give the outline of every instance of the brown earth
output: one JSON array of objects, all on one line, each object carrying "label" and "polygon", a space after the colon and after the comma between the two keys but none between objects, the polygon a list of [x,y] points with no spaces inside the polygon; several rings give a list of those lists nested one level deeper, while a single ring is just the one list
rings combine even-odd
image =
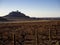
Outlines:
[{"label": "brown earth", "polygon": [[15,23],[17,22],[9,22],[11,23],[8,22],[3,23],[5,22],[1,23],[0,24],[0,45],[60,45],[60,20],[56,21],[58,20],[54,21],[56,20],[52,21],[27,21],[23,22],[25,21],[19,22]]}]

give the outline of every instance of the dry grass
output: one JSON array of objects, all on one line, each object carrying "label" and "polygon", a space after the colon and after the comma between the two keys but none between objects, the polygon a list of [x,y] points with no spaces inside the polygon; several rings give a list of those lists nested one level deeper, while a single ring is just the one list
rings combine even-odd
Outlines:
[{"label": "dry grass", "polygon": [[[54,20],[54,21],[53,20],[52,21],[51,20],[49,21],[49,20],[39,20],[39,21],[21,21],[21,22],[19,21],[16,22],[14,21],[14,22],[2,22],[0,23],[0,45],[3,45],[4,44],[4,45],[14,45],[15,43],[16,45],[23,45],[24,44],[24,45],[45,45],[46,44],[46,45],[49,45],[51,43],[53,45],[53,44],[55,45],[56,44],[57,44],[57,41],[59,45],[59,42],[60,42],[60,21],[59,20]],[[51,42],[49,43],[49,42]],[[55,43],[55,44],[54,44]]]}]

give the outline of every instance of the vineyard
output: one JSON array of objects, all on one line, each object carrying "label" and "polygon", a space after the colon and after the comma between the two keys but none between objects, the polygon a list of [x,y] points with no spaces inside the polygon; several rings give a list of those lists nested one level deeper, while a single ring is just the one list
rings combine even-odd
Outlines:
[{"label": "vineyard", "polygon": [[13,22],[9,23],[0,23],[0,45],[60,45],[60,21],[40,21],[36,22],[37,21],[33,22],[23,22],[19,23],[21,22],[17,23],[11,23]]}]

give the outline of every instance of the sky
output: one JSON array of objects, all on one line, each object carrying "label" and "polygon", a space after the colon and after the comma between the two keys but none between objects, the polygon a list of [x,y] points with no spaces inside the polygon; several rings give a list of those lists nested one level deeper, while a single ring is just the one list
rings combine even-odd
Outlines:
[{"label": "sky", "polygon": [[9,14],[9,12],[18,10],[23,13],[27,15],[27,16],[34,17],[60,17],[60,0],[0,0],[0,16],[4,16],[8,14]]}]

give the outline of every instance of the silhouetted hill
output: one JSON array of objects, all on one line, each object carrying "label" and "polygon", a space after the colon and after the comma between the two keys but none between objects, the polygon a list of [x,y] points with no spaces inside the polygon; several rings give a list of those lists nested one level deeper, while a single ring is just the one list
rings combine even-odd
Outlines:
[{"label": "silhouetted hill", "polygon": [[30,17],[25,15],[25,14],[22,13],[18,11],[13,11],[11,12],[7,15],[3,17],[10,20],[12,20],[23,19],[29,19]]},{"label": "silhouetted hill", "polygon": [[55,18],[39,18],[26,16],[26,15],[18,11],[13,11],[11,12],[7,15],[3,17],[9,20],[60,20],[60,17],[58,18],[59,17]]}]

